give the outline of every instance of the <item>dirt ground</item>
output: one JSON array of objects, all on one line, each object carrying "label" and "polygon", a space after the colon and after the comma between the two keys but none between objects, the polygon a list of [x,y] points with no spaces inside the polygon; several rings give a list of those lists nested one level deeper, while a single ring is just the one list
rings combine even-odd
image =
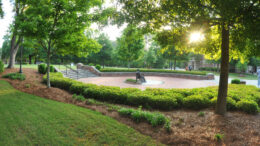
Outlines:
[{"label": "dirt ground", "polygon": [[[135,129],[143,134],[148,135],[164,144],[169,145],[215,145],[248,146],[260,146],[260,114],[256,115],[250,115],[239,112],[229,112],[225,117],[216,115],[212,109],[207,109],[203,110],[205,117],[199,117],[198,115],[199,111],[180,110],[168,111],[160,111],[172,120],[172,133],[167,133],[164,128],[160,127],[153,128],[152,126],[146,123],[140,123],[138,124],[127,118],[120,116],[116,111],[112,111],[107,107],[103,105],[90,105],[73,101],[72,96],[69,92],[56,88],[52,88],[48,89],[42,82],[42,75],[38,74],[36,70],[30,69],[24,69],[24,73],[26,74],[26,81],[18,81],[0,78],[1,80],[5,80],[9,82],[15,88],[23,92],[36,95],[41,97],[66,103],[74,104],[100,112],[105,115],[109,116]],[[223,140],[218,142],[214,137],[216,133],[224,134]],[[18,69],[8,69],[1,75],[5,74],[18,71]],[[30,84],[29,88],[27,87],[29,86],[25,84]]]}]

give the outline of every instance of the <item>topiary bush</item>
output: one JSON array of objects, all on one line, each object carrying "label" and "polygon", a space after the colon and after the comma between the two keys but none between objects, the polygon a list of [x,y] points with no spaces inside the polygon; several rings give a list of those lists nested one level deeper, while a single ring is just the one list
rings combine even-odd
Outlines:
[{"label": "topiary bush", "polygon": [[240,84],[241,81],[238,79],[233,79],[231,82],[231,84]]},{"label": "topiary bush", "polygon": [[[50,72],[55,72],[55,67],[52,65],[50,65]],[[46,67],[46,73],[47,71],[47,65]]]},{"label": "topiary bush", "polygon": [[193,95],[189,96],[185,98],[184,97],[183,103],[184,107],[197,110],[209,107],[211,104],[210,100],[207,98],[200,95]]},{"label": "topiary bush", "polygon": [[46,64],[42,64],[44,63],[38,65],[38,72],[41,74],[46,74],[47,70],[45,69],[47,68]]},{"label": "topiary bush", "polygon": [[4,64],[0,59],[0,73],[4,72]]},{"label": "topiary bush", "polygon": [[102,69],[100,68],[102,67],[98,64],[94,67],[98,70]]},{"label": "topiary bush", "polygon": [[237,108],[240,109],[240,110],[250,114],[255,114],[259,112],[259,108],[257,103],[251,100],[242,100],[237,103]]}]

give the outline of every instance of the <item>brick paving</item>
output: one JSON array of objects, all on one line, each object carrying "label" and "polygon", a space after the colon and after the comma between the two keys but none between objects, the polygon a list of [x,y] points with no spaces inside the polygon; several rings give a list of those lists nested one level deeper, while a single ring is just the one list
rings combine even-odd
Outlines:
[{"label": "brick paving", "polygon": [[218,84],[217,83],[211,80],[197,80],[187,79],[168,77],[163,77],[147,76],[145,77],[147,81],[148,80],[162,81],[165,83],[158,85],[137,85],[133,84],[125,83],[125,80],[130,78],[135,79],[135,77],[130,77],[124,76],[126,77],[103,77],[83,78],[78,80],[85,83],[91,83],[99,85],[112,86],[118,86],[122,88],[138,88],[143,90],[147,88],[147,87],[154,88],[195,88],[212,86],[216,86]]}]

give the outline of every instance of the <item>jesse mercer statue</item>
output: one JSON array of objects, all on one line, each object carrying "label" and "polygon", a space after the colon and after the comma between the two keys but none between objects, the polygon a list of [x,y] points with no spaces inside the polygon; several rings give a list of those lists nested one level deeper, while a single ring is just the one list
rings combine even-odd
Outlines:
[{"label": "jesse mercer statue", "polygon": [[137,69],[136,76],[136,83],[139,79],[141,82],[141,83],[145,83],[146,81],[146,80],[143,74],[141,74],[139,69]]}]

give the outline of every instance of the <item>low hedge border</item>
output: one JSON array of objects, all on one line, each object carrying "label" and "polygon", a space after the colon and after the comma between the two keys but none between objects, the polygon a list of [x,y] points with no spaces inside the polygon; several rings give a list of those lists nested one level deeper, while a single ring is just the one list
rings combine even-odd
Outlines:
[{"label": "low hedge border", "polygon": [[[136,88],[125,88],[106,86],[100,86],[92,84],[87,84],[67,78],[64,78],[61,73],[51,73],[51,77],[50,80],[53,87],[57,87],[69,91],[74,94],[82,95],[86,98],[90,98],[98,100],[103,101],[134,106],[142,106],[149,109],[155,109],[168,110],[180,108],[183,108],[199,110],[205,108],[214,107],[216,103],[217,91],[217,87],[198,88],[192,89],[161,89],[147,88],[146,90],[142,91]],[[239,85],[230,85],[229,88],[227,104],[228,110],[237,110],[246,112],[251,114],[255,114],[259,112],[260,98],[260,93],[259,89],[253,86]],[[46,74],[43,79],[46,83]]]},{"label": "low hedge border", "polygon": [[[166,73],[171,73],[184,74],[199,75],[206,75],[206,73],[205,72],[197,71],[183,71],[171,70],[155,69],[139,69],[141,73],[142,72],[151,72]],[[127,69],[111,68],[103,68],[105,69],[100,69],[101,72],[135,72],[138,70],[136,69]]]}]

